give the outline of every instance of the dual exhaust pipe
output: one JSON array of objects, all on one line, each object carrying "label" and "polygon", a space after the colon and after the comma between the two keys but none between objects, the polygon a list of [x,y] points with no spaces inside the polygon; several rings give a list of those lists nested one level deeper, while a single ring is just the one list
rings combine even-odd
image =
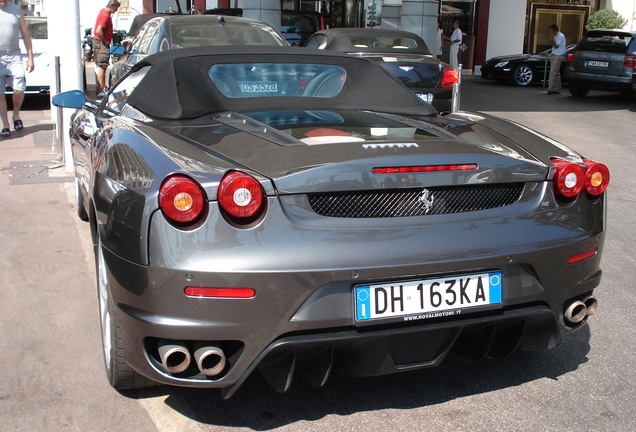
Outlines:
[{"label": "dual exhaust pipe", "polygon": [[564,314],[565,321],[570,324],[580,324],[588,316],[594,313],[598,306],[598,301],[596,297],[591,295],[581,300],[576,300],[571,302],[567,307]]},{"label": "dual exhaust pipe", "polygon": [[177,341],[160,340],[158,346],[158,350],[161,362],[164,367],[169,373],[174,375],[185,372],[190,366],[193,359],[197,367],[201,373],[210,378],[217,377],[222,374],[225,369],[227,362],[224,351],[220,347],[213,345],[197,344],[194,348],[193,353],[188,349],[185,342]]}]

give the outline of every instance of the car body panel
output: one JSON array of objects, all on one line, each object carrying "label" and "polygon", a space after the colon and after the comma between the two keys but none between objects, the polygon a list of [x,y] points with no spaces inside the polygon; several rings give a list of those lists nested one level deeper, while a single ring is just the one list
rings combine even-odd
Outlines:
[{"label": "car body panel", "polygon": [[[563,336],[581,327],[563,320],[564,306],[574,299],[588,298],[601,281],[600,263],[605,235],[605,198],[581,195],[566,203],[553,194],[554,157],[582,164],[582,155],[516,123],[479,113],[456,113],[441,117],[383,69],[364,59],[306,49],[233,47],[173,50],[143,59],[100,103],[68,104],[80,108],[73,117],[71,134],[76,170],[99,257],[97,270],[115,309],[126,367],[154,381],[181,386],[222,388],[224,397],[230,397],[251,373],[259,370],[277,391],[287,391],[296,373],[319,388],[332,372],[356,376],[371,376],[438,365],[448,353],[472,359],[504,356],[517,349],[549,349],[559,344]],[[468,277],[484,271],[502,275],[502,302],[478,306],[463,303],[447,312],[389,317],[363,321],[356,318],[355,287],[382,284],[396,288],[409,281]],[[340,91],[329,97],[258,93],[243,85],[241,97],[227,96],[212,84],[214,67],[221,64],[240,71],[248,59],[254,73],[260,71],[274,81],[270,64],[287,80],[306,89],[312,79],[322,79],[321,66],[340,67]],[[162,183],[175,174],[185,175],[199,184],[206,198],[202,218],[187,226],[171,223],[159,205]],[[249,174],[263,189],[264,211],[245,225],[229,216],[220,203],[219,190],[226,174],[237,170]],[[165,340],[193,350],[200,344],[211,344],[224,351],[228,364],[221,374],[209,377],[193,366],[173,374],[159,352]],[[350,204],[361,196],[386,198],[403,193],[414,193],[417,206],[410,210],[391,203],[389,215],[373,215],[380,202],[352,213]],[[255,294],[245,298],[209,298],[187,294],[187,287],[254,288]],[[475,208],[468,193],[487,194],[493,188],[514,189],[514,197],[505,202],[483,198]],[[337,215],[322,212],[315,199],[344,204]],[[435,166],[445,169],[401,172],[390,167]],[[442,189],[460,193],[459,204],[436,194]],[[571,256],[592,250],[596,253],[569,265]],[[366,92],[370,82],[382,83],[377,92]],[[308,65],[320,65],[313,76],[307,74]],[[443,168],[468,164],[467,170]],[[182,85],[193,80],[198,86]]]}]

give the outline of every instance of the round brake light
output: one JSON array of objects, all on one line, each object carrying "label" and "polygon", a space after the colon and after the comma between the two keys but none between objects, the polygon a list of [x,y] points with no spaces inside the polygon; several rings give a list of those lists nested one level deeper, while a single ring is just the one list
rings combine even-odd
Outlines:
[{"label": "round brake light", "polygon": [[609,170],[606,165],[592,161],[585,160],[586,170],[584,186],[587,193],[594,196],[601,195],[606,189],[609,183],[610,177]]},{"label": "round brake light", "polygon": [[579,194],[584,186],[585,171],[580,165],[560,159],[552,159],[552,163],[556,166],[556,171],[554,175],[554,186],[555,194],[567,198],[572,198]]},{"label": "round brake light", "polygon": [[260,212],[264,205],[264,192],[259,182],[247,174],[237,171],[232,171],[225,175],[220,184],[218,190],[218,201],[221,208],[231,216],[237,218],[248,218],[253,216]]},{"label": "round brake light", "polygon": [[182,224],[192,222],[198,219],[204,211],[204,205],[206,201],[205,195],[198,183],[188,177],[181,175],[174,175],[166,179],[161,186],[159,193],[159,206],[168,219],[174,222]]}]

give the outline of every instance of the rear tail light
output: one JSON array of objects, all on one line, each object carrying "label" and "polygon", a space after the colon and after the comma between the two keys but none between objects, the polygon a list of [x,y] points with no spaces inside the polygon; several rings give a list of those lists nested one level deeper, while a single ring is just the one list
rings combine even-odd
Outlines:
[{"label": "rear tail light", "polygon": [[173,175],[165,180],[162,185],[159,192],[159,205],[165,216],[171,221],[178,224],[187,224],[198,221],[205,209],[205,204],[207,200],[204,192],[199,184],[190,178],[182,175]]},{"label": "rear tail light", "polygon": [[609,169],[604,164],[586,160],[584,162],[586,166],[586,172],[584,186],[587,193],[593,196],[599,196],[605,191],[609,183],[610,177]]},{"label": "rear tail light", "polygon": [[453,68],[444,68],[440,87],[445,88],[452,88],[454,83],[455,84],[459,82],[459,74],[457,70]]},{"label": "rear tail light", "polygon": [[629,55],[625,55],[624,62],[624,66],[627,67],[633,68],[636,67],[636,55],[631,55],[627,54]]},{"label": "rear tail light", "polygon": [[324,18],[321,16],[320,15],[319,22],[319,30],[325,30],[326,28]]},{"label": "rear tail light", "polygon": [[578,164],[561,159],[555,158],[551,159],[556,168],[553,180],[555,195],[567,198],[574,198],[584,189],[590,196],[599,196],[605,191],[609,183],[610,176],[608,168],[603,164],[587,160],[584,161],[585,169]]},{"label": "rear tail light", "polygon": [[569,52],[568,52],[566,57],[566,61],[569,62],[574,62],[576,57],[576,52],[577,51],[573,50]]},{"label": "rear tail light", "polygon": [[265,205],[265,194],[259,182],[255,179],[247,174],[237,171],[232,171],[225,175],[220,184],[218,190],[218,201],[221,208],[229,215],[234,218],[245,219],[260,215]]}]

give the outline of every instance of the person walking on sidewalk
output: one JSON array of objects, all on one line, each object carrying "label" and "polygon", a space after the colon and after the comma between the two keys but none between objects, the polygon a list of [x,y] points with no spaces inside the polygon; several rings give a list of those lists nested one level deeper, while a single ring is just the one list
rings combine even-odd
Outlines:
[{"label": "person walking on sidewalk", "polygon": [[13,126],[16,131],[24,128],[20,115],[20,109],[24,100],[24,93],[26,89],[25,70],[22,59],[19,43],[19,32],[21,33],[27,52],[27,69],[30,73],[34,68],[34,62],[32,44],[24,16],[19,6],[6,0],[0,0],[0,118],[2,122],[1,137],[7,137],[11,135],[10,126],[8,118],[8,110],[5,95],[7,85],[11,86],[13,90],[12,102],[13,106]]},{"label": "person walking on sidewalk", "polygon": [[563,33],[559,32],[558,25],[554,24],[549,27],[549,35],[550,41],[553,47],[551,56],[549,80],[549,86],[547,94],[553,95],[554,94],[560,94],[561,88],[561,79],[560,68],[563,58],[566,53],[566,39]]},{"label": "person walking on sidewalk", "polygon": [[97,97],[102,98],[105,94],[106,87],[105,84],[106,70],[109,64],[110,56],[110,47],[113,35],[113,31],[112,14],[116,12],[120,5],[119,0],[109,0],[105,8],[100,11],[97,17],[94,28],[93,51],[93,55],[96,67],[97,83]]}]

